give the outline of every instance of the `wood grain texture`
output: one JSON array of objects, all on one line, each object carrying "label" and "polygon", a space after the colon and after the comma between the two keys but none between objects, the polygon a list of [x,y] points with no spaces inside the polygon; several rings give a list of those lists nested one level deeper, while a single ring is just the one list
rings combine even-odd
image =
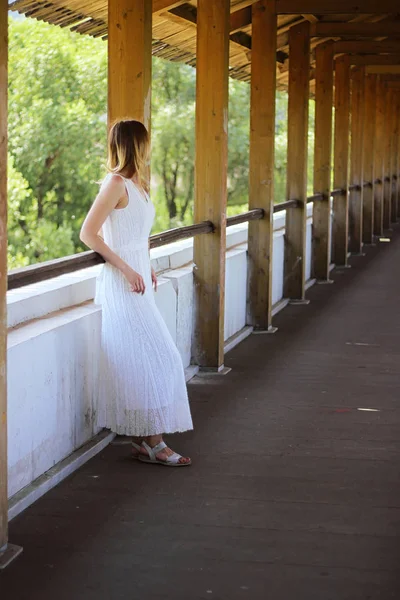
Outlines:
[{"label": "wood grain texture", "polygon": [[350,192],[349,207],[349,251],[355,254],[361,253],[362,247],[362,221],[363,199],[363,176],[364,132],[364,110],[365,106],[364,99],[365,75],[364,67],[357,67],[352,72],[351,132],[350,180],[352,184],[360,185],[360,189],[355,189]]},{"label": "wood grain texture", "polygon": [[392,140],[390,162],[391,184],[391,222],[396,223],[398,219],[398,187],[397,172],[399,140],[399,124],[398,120],[399,110],[399,95],[395,91],[393,94],[392,117]]},{"label": "wood grain texture", "polygon": [[364,138],[364,181],[373,183],[372,185],[364,188],[363,203],[363,243],[370,244],[373,242],[374,228],[374,181],[375,177],[374,170],[375,125],[376,111],[376,97],[377,75],[367,75],[365,82],[365,115]]},{"label": "wood grain texture", "polygon": [[331,208],[330,204],[332,139],[333,111],[333,45],[331,41],[318,46],[316,50],[316,76],[315,99],[315,134],[314,157],[314,193],[322,193],[323,197],[313,202],[313,217],[312,267],[313,278],[326,282],[329,278],[331,247]]},{"label": "wood grain texture", "polygon": [[350,60],[348,56],[342,56],[335,61],[335,121],[334,144],[334,188],[346,190],[346,194],[334,196],[333,205],[333,234],[332,257],[333,262],[338,265],[347,265],[348,257],[348,216],[349,194],[348,190],[349,180],[350,122]]},{"label": "wood grain texture", "polygon": [[194,240],[195,285],[198,317],[195,328],[195,358],[201,367],[217,369],[222,366],[224,357],[224,316],[227,174],[228,82],[229,37],[230,18],[229,14],[230,0],[217,0],[211,3],[206,0],[199,0],[197,14],[197,70],[196,93],[196,152],[195,175],[195,223],[210,219],[215,224],[215,233],[199,236]]},{"label": "wood grain texture", "polygon": [[264,209],[264,219],[249,223],[248,251],[249,255],[249,322],[257,329],[267,329],[271,326],[272,316],[272,271],[273,225],[275,136],[276,46],[277,17],[273,1],[262,0],[253,6],[252,27],[252,61],[251,84],[250,127],[249,205],[250,209],[260,208]]},{"label": "wood grain texture", "polygon": [[367,66],[366,72],[371,72],[373,66],[377,67],[378,69],[385,66],[396,66],[400,64],[400,54],[365,54],[361,55],[350,55],[351,64],[358,66]]},{"label": "wood grain texture", "polygon": [[391,36],[400,37],[400,23],[397,21],[390,21],[386,20],[383,22],[343,22],[317,22],[311,25],[311,35],[314,37],[342,37],[347,36],[378,37],[382,37],[386,38]]},{"label": "wood grain texture", "polygon": [[359,0],[355,1],[343,0],[277,0],[277,12],[280,14],[287,14],[291,15],[308,13],[321,15],[340,14],[373,14],[398,13],[399,7],[397,0]]},{"label": "wood grain texture", "polygon": [[351,41],[339,41],[335,42],[335,53],[339,54],[343,53],[347,54],[379,54],[383,53],[392,54],[396,54],[400,53],[400,41],[397,40],[381,41],[349,40]]},{"label": "wood grain texture", "polygon": [[118,119],[134,119],[142,122],[150,130],[151,88],[152,32],[152,4],[146,0],[110,0],[108,6],[108,116],[110,124]]},{"label": "wood grain texture", "polygon": [[8,542],[8,497],[7,474],[8,470],[7,459],[7,333],[7,311],[6,302],[7,280],[7,97],[8,75],[8,9],[7,0],[0,0],[0,551]]},{"label": "wood grain texture", "polygon": [[386,85],[385,100],[385,132],[384,155],[384,192],[383,215],[383,225],[384,229],[390,229],[391,224],[392,210],[391,206],[392,194],[391,160],[392,137],[393,113],[394,90]]},{"label": "wood grain texture", "polygon": [[375,180],[379,180],[380,183],[375,182],[374,189],[374,234],[378,236],[383,235],[383,205],[384,183],[384,154],[385,132],[385,86],[380,76],[378,76],[377,83],[377,96],[376,107],[375,130],[374,165]]},{"label": "wood grain texture", "polygon": [[[397,144],[397,158],[395,166],[395,173],[397,177],[397,204],[398,216],[400,219],[400,140],[398,137]],[[399,98],[397,117],[397,124],[398,134],[400,137],[400,100]]]},{"label": "wood grain texture", "polygon": [[310,40],[310,22],[304,22],[291,28],[289,34],[289,50],[290,54],[289,67],[288,133],[287,176],[287,200],[299,200],[299,207],[288,209],[286,215],[284,297],[295,299],[304,299],[305,295],[306,212],[307,192],[307,168],[308,152],[309,80]]}]

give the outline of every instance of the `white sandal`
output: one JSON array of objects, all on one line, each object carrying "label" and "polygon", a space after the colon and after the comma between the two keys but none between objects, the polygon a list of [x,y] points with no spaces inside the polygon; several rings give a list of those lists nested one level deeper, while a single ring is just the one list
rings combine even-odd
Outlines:
[{"label": "white sandal", "polygon": [[132,454],[132,459],[134,460],[138,460],[140,455],[141,446],[132,441],[131,444],[132,444],[132,448],[136,449],[139,452],[136,455]]},{"label": "white sandal", "polygon": [[148,457],[142,453],[138,456],[138,460],[148,463],[157,464],[173,467],[189,466],[191,465],[191,461],[184,463],[179,462],[182,456],[176,453],[175,453],[170,456],[168,456],[166,460],[161,460],[156,457],[156,455],[169,446],[162,441],[158,444],[152,448],[143,440],[142,447],[148,452]]}]

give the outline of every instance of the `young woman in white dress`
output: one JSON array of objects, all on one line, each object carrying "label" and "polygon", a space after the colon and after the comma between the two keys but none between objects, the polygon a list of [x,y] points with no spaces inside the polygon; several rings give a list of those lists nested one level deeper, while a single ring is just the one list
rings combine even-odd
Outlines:
[{"label": "young woman in white dress", "polygon": [[114,124],[109,133],[108,173],[81,229],[81,240],[106,260],[97,283],[96,300],[102,307],[102,325],[99,394],[97,417],[98,424],[118,434],[135,437],[132,449],[133,456],[144,462],[169,466],[187,466],[191,464],[190,458],[184,458],[166,446],[162,434],[187,431],[193,428],[188,399],[183,367],[180,355],[155,303],[153,288],[157,289],[157,279],[149,259],[149,236],[156,211],[148,196],[148,187],[143,175],[149,156],[149,135],[143,123],[125,119]]}]

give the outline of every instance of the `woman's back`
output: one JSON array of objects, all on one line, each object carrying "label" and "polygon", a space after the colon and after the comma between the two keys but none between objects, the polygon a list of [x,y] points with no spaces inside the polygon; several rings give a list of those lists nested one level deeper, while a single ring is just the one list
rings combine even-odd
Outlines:
[{"label": "woman's back", "polygon": [[[114,209],[110,214],[104,223],[103,228],[104,241],[115,251],[129,247],[136,248],[141,248],[148,245],[148,241],[155,214],[154,207],[146,194],[146,199],[131,179],[123,178],[128,197],[128,205],[123,208]],[[102,184],[102,188],[113,175],[108,174]]]}]

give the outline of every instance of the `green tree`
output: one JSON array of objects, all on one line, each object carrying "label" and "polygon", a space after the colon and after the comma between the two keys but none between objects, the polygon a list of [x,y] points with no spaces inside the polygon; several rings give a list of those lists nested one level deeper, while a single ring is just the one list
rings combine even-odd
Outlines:
[{"label": "green tree", "polygon": [[[106,142],[107,50],[103,41],[83,36],[29,19],[15,21],[10,19],[9,106],[9,145],[10,155],[9,178],[10,215],[9,226],[9,261],[12,268],[83,250],[79,238],[81,224],[98,190],[98,182],[104,173]],[[193,222],[195,142],[195,102],[196,72],[192,67],[153,58],[152,122],[152,198],[156,206],[156,220],[153,232]],[[228,214],[236,214],[246,210],[248,205],[250,85],[230,79],[229,86],[228,136]],[[287,94],[276,92],[276,122],[275,203],[286,200],[287,112]],[[313,130],[311,125],[309,135],[309,183],[312,190]],[[310,105],[310,122],[313,123],[313,101]]]},{"label": "green tree", "polygon": [[194,167],[195,71],[190,67],[155,58],[153,62],[152,143],[152,167],[153,181],[159,188],[156,197],[159,204],[163,199],[167,210],[167,223],[159,214],[157,225],[162,228],[177,226],[193,220]]},{"label": "green tree", "polygon": [[[28,252],[31,261],[57,257],[80,248],[79,227],[97,191],[97,184],[105,157],[106,114],[106,47],[102,41],[77,36],[70,32],[29,20],[17,21],[10,19],[9,115],[9,147],[15,168],[27,181],[31,194],[24,204],[32,220],[34,208],[37,225],[27,228],[21,219],[15,221],[14,226],[23,230],[24,252],[31,247],[32,255]],[[19,239],[22,232],[13,231],[11,225],[11,238]],[[48,250],[43,237],[48,234]]]}]

